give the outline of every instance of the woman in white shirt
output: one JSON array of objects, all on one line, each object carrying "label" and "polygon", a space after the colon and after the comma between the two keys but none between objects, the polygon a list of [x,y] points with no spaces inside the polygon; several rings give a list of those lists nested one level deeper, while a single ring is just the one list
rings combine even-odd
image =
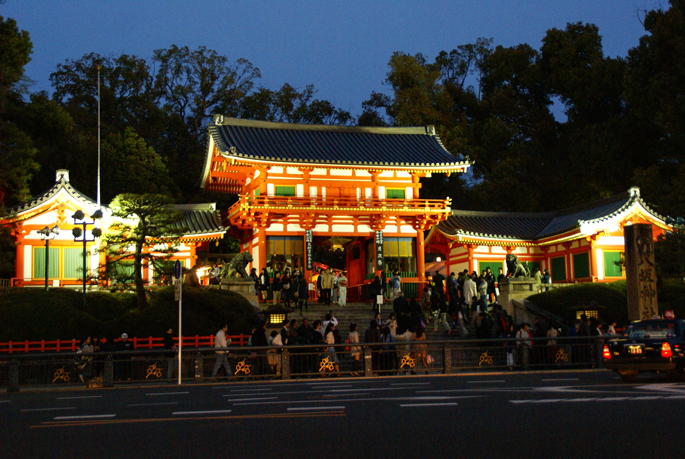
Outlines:
[{"label": "woman in white shirt", "polygon": [[359,346],[354,345],[359,343],[359,333],[357,330],[357,325],[354,323],[350,323],[350,332],[347,338],[347,342],[352,345],[350,348],[351,356],[353,360],[352,367],[351,376],[359,376],[358,370],[358,366],[360,361],[361,349]]},{"label": "woman in white shirt", "polygon": [[325,331],[325,335],[324,339],[326,343],[330,346],[327,351],[328,352],[329,362],[333,362],[335,373],[339,375],[339,362],[334,345],[335,343],[335,337],[334,332],[336,325],[332,322],[330,322],[327,327]]}]

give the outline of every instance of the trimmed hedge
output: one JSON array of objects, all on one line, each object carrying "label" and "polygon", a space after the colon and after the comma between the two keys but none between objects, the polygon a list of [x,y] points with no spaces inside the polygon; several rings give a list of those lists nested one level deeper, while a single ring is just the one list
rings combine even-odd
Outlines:
[{"label": "trimmed hedge", "polygon": [[[167,287],[150,292],[149,305],[145,310],[138,309],[136,297],[134,293],[120,293],[98,292],[87,293],[87,304],[84,309],[82,292],[70,289],[52,289],[48,291],[27,288],[19,289],[0,295],[0,342],[29,340],[31,341],[80,338],[87,335],[103,337],[107,336],[116,337],[125,332],[131,337],[162,336],[168,328],[178,329],[178,304],[174,299],[174,287]],[[183,297],[183,335],[188,336],[214,334],[224,322],[229,324],[229,334],[249,333],[259,322],[259,318],[251,304],[241,295],[227,290],[191,288],[184,286]]]},{"label": "trimmed hedge", "polygon": [[[575,320],[575,310],[568,309],[577,306],[584,305],[591,309],[590,305],[594,303],[605,308],[598,308],[598,312],[601,319],[607,322],[616,321],[620,324],[628,324],[626,280],[609,283],[585,283],[552,290],[526,298],[540,307],[569,320]],[[658,286],[657,296],[659,305],[659,314],[663,315],[665,310],[673,310],[677,318],[685,318],[685,286],[679,283],[668,282]]]}]

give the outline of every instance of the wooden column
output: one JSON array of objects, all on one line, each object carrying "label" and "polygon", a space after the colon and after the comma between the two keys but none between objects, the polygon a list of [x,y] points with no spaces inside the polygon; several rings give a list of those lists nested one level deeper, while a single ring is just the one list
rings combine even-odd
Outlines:
[{"label": "wooden column", "polygon": [[260,224],[258,228],[258,240],[259,256],[257,269],[260,274],[261,270],[267,266],[266,253],[266,227]]},{"label": "wooden column", "polygon": [[423,293],[423,285],[426,281],[425,270],[425,248],[424,233],[422,229],[418,229],[417,232],[417,275],[419,284],[419,293],[421,297]]},{"label": "wooden column", "polygon": [[24,256],[24,234],[21,234],[21,229],[18,227],[16,237],[16,260],[15,265],[16,267],[15,276],[18,280],[23,281],[24,277],[24,265],[25,261]]}]

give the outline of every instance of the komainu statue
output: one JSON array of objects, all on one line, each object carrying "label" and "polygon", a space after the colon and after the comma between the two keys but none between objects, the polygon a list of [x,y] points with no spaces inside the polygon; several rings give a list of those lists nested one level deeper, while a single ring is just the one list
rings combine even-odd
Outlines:
[{"label": "komainu statue", "polygon": [[249,262],[253,261],[251,254],[247,252],[241,252],[233,257],[229,264],[224,267],[221,274],[222,279],[225,278],[232,278],[238,275],[243,278],[247,278],[248,274],[245,268]]},{"label": "komainu statue", "polygon": [[507,254],[506,257],[507,273],[507,277],[511,276],[512,277],[529,277],[530,275],[527,264],[519,261],[517,256],[513,254]]}]

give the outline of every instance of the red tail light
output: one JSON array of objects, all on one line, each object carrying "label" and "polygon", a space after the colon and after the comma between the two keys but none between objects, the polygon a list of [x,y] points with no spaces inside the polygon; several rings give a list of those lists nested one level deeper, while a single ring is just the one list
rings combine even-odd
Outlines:
[{"label": "red tail light", "polygon": [[[611,359],[611,355],[608,345],[604,345],[603,350],[603,354],[602,354],[604,359]],[[663,351],[662,352],[663,354]]]},{"label": "red tail light", "polygon": [[670,345],[666,342],[662,343],[661,356],[664,358],[668,358],[672,357],[672,351]]}]

